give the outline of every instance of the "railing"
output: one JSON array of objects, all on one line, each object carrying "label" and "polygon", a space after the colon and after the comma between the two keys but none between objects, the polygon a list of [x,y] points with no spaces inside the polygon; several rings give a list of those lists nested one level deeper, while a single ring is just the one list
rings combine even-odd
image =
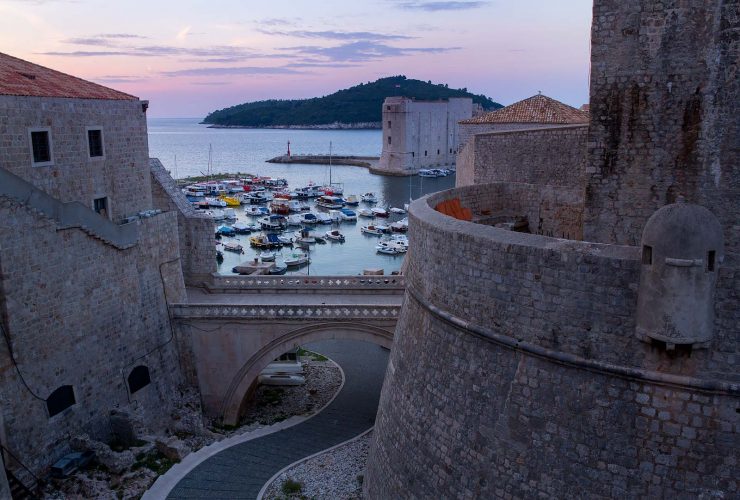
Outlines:
[{"label": "railing", "polygon": [[136,222],[118,225],[101,216],[89,208],[78,202],[64,203],[41,190],[32,184],[4,169],[0,168],[0,195],[8,196],[56,221],[61,229],[77,227],[89,234],[119,249],[129,248],[138,242],[138,228]]},{"label": "railing", "polygon": [[174,317],[180,319],[298,319],[302,320],[311,319],[317,320],[352,319],[370,320],[375,319],[397,319],[401,307],[397,305],[375,305],[371,306],[363,305],[352,306],[320,305],[301,306],[293,305],[274,305],[244,306],[222,305],[188,304],[177,304],[170,307]]},{"label": "railing", "polygon": [[249,276],[229,276],[214,274],[212,281],[205,286],[211,293],[242,291],[278,290],[309,290],[330,291],[371,290],[375,291],[400,292],[404,290],[406,285],[406,280],[404,275],[370,276],[366,275],[358,276],[271,276],[267,275]]},{"label": "railing", "polygon": [[21,467],[25,472],[33,481],[33,485],[28,486],[23,482],[14,474],[15,479],[20,483],[22,487],[30,493],[34,498],[39,489],[42,484],[42,481],[6,447],[0,444],[0,454],[1,452],[6,472],[10,472],[12,474],[8,467],[8,456],[12,461],[13,463]]}]

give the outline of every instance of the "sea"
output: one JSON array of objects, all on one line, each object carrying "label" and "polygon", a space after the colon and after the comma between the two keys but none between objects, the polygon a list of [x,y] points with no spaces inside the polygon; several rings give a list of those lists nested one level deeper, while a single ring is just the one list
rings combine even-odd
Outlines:
[{"label": "sea", "polygon": [[[359,199],[363,193],[374,192],[379,200],[375,206],[401,208],[411,200],[426,194],[454,187],[454,175],[436,178],[408,177],[391,177],[372,174],[364,167],[334,165],[282,164],[265,163],[269,159],[286,153],[289,140],[291,154],[329,154],[330,144],[332,155],[380,156],[383,133],[379,130],[232,129],[209,128],[196,118],[149,118],[148,123],[149,145],[150,156],[159,159],[175,178],[203,175],[208,172],[210,150],[210,172],[215,173],[243,173],[287,179],[291,189],[314,183],[322,185],[332,183],[342,185],[345,196],[353,194]],[[386,275],[401,269],[404,255],[388,255],[377,253],[375,247],[380,237],[362,233],[359,228],[373,220],[359,217],[357,222],[345,222],[329,225],[317,225],[311,228],[312,233],[320,235],[331,229],[338,229],[347,237],[344,243],[333,242],[311,245],[309,252],[310,265],[288,271],[287,275],[359,275],[366,269],[383,269]],[[233,275],[232,268],[240,263],[253,260],[261,252],[249,246],[249,235],[238,235],[221,241],[236,241],[244,247],[244,253],[223,252],[224,260],[218,267],[218,273]],[[256,219],[245,214],[242,208],[236,208],[238,222],[255,223]],[[375,222],[389,224],[406,216],[392,213],[389,219],[377,219]],[[277,262],[292,252],[286,247],[278,251]],[[361,202],[359,208],[372,206]],[[224,223],[214,223],[214,235],[216,227]],[[297,228],[289,228],[288,232],[295,232]]]}]

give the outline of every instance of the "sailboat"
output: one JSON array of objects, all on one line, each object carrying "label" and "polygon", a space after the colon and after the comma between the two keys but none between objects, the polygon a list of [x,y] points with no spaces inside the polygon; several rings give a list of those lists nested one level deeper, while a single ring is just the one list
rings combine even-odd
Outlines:
[{"label": "sailboat", "polygon": [[341,196],[343,193],[343,188],[341,184],[332,182],[332,143],[330,140],[329,151],[329,184],[323,187],[323,191],[325,195]]}]

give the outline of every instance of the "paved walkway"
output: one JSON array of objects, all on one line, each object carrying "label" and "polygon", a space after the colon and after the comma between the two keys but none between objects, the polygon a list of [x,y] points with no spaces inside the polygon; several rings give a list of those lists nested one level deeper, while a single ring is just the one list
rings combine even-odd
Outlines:
[{"label": "paved walkway", "polygon": [[329,291],[324,293],[215,293],[211,294],[197,288],[187,288],[188,303],[192,304],[265,305],[348,305],[402,305],[404,294],[392,293],[385,294],[374,291],[366,293],[347,293],[343,294]]},{"label": "paved walkway", "polygon": [[370,428],[374,422],[389,352],[373,344],[348,340],[329,340],[311,344],[309,348],[327,355],[341,366],[345,374],[345,383],[339,394],[329,406],[317,415],[300,424],[272,434],[233,446],[204,461],[187,474],[170,493],[168,499],[255,499],[263,485],[279,470],[296,461],[347,440]]}]

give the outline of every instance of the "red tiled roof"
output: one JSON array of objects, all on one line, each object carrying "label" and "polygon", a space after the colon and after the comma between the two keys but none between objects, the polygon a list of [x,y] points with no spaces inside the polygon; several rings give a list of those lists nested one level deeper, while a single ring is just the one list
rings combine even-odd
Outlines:
[{"label": "red tiled roof", "polygon": [[138,99],[137,97],[121,92],[63,73],[10,56],[6,54],[0,53],[0,95],[78,98],[89,99],[134,100]]},{"label": "red tiled roof", "polygon": [[500,109],[461,121],[461,124],[517,123],[558,124],[580,124],[589,122],[589,114],[543,95],[539,94]]}]

